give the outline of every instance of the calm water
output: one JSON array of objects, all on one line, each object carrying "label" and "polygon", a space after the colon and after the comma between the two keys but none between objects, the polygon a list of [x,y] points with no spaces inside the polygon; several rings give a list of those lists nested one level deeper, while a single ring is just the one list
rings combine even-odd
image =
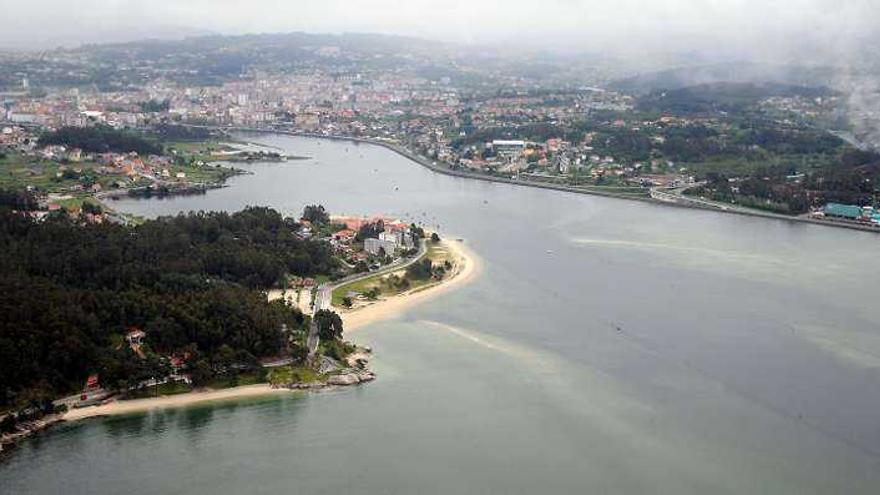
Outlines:
[{"label": "calm water", "polygon": [[250,136],[312,160],[246,166],[254,175],[235,178],[230,187],[201,196],[116,202],[120,209],[149,217],[189,210],[237,209],[259,203],[296,215],[307,203],[322,203],[335,213],[385,213],[440,226],[442,232],[462,238],[485,262],[484,274],[472,284],[390,320],[357,331],[350,337],[376,349],[377,382],[360,388],[167,411],[67,425],[25,445],[0,468],[0,493],[350,493],[880,493],[880,330],[878,236],[871,234],[471,181],[436,175],[380,147],[276,136]]}]

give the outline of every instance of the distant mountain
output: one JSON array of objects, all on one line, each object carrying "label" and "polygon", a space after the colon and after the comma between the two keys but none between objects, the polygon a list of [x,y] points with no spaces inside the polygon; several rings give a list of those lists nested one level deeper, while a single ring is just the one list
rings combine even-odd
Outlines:
[{"label": "distant mountain", "polygon": [[744,63],[710,65],[676,68],[643,74],[621,79],[610,84],[611,89],[629,94],[642,95],[660,90],[672,90],[701,85],[721,83],[771,83],[784,85],[810,87],[832,86],[837,70],[831,67],[782,66],[744,62]]},{"label": "distant mountain", "polygon": [[357,33],[335,34],[298,33],[257,34],[234,36],[211,35],[172,40],[151,40],[109,44],[96,44],[0,58],[0,88],[17,86],[22,77],[29,77],[33,86],[57,87],[94,85],[102,90],[118,90],[140,85],[159,75],[185,84],[202,85],[220,84],[256,70],[281,72],[315,68],[329,69],[344,72],[377,69],[409,70],[415,72],[427,69],[452,69],[448,47],[441,43],[407,37]]}]

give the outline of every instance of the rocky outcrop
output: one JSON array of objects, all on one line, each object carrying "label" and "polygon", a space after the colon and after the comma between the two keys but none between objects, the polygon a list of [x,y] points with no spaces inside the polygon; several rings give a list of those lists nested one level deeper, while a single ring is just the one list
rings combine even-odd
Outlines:
[{"label": "rocky outcrop", "polygon": [[0,453],[6,450],[10,450],[18,441],[31,436],[42,431],[59,422],[63,421],[61,414],[51,414],[38,419],[27,421],[23,421],[17,424],[14,431],[0,435]]},{"label": "rocky outcrop", "polygon": [[327,384],[341,386],[353,385],[374,380],[376,375],[373,372],[364,370],[353,370],[349,369],[342,373],[330,376],[327,380]]},{"label": "rocky outcrop", "polygon": [[313,364],[315,371],[323,377],[320,381],[287,384],[287,388],[302,390],[313,390],[338,386],[350,386],[375,380],[376,376],[373,372],[367,369],[368,359],[371,352],[370,348],[357,348],[355,352],[348,356],[344,363],[327,356],[317,356]]},{"label": "rocky outcrop", "polygon": [[320,356],[317,363],[317,372],[321,374],[326,374],[335,372],[343,367],[342,363],[328,356]]}]

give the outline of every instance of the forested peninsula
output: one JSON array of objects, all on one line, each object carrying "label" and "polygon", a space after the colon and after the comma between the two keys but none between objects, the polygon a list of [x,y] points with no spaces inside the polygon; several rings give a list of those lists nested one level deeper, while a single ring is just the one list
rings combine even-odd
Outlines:
[{"label": "forested peninsula", "polygon": [[335,277],[338,267],[326,242],[301,237],[299,222],[268,208],[252,207],[237,213],[195,213],[147,221],[137,226],[79,221],[64,214],[52,214],[38,222],[21,209],[31,203],[15,194],[4,194],[0,222],[0,412],[26,407],[51,409],[51,400],[80,391],[90,377],[99,381],[90,385],[124,390],[149,379],[161,380],[179,366],[185,366],[195,386],[218,380],[232,380],[245,373],[262,371],[257,359],[269,356],[304,356],[309,316],[281,301],[268,302],[265,290],[284,285],[290,277]]}]

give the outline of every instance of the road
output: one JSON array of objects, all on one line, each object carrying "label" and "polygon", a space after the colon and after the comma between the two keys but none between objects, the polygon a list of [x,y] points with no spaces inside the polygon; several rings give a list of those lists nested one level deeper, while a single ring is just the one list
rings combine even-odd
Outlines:
[{"label": "road", "polygon": [[423,238],[419,244],[419,249],[415,256],[399,259],[377,271],[356,274],[350,275],[334,282],[327,282],[318,286],[313,306],[313,318],[307,339],[308,358],[312,358],[317,351],[320,342],[317,325],[315,321],[314,316],[319,310],[330,310],[332,306],[332,294],[337,288],[375,276],[379,276],[406,268],[420,260],[427,253],[427,241]]}]

